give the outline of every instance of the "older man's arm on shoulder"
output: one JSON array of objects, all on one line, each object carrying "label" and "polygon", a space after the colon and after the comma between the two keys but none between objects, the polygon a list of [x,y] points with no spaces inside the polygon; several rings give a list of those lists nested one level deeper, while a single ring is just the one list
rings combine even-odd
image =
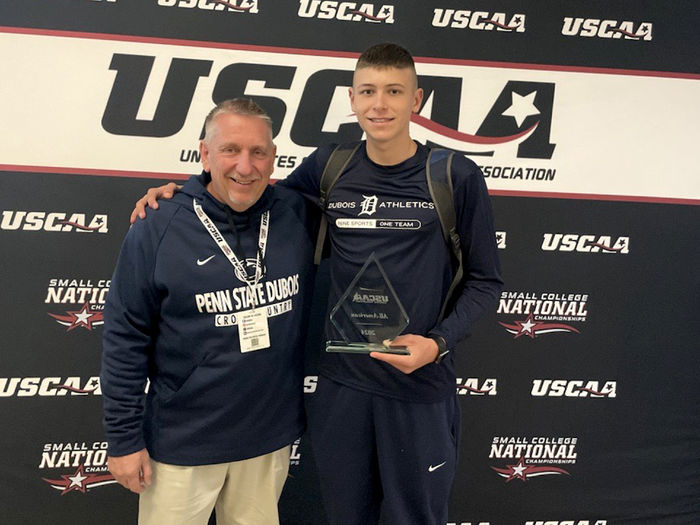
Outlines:
[{"label": "older man's arm on shoulder", "polygon": [[160,199],[170,199],[183,187],[174,182],[170,182],[166,184],[156,187],[149,188],[146,194],[137,200],[130,216],[130,223],[134,224],[138,218],[142,219],[146,219],[146,209],[149,208],[155,210],[159,208],[158,201]]}]

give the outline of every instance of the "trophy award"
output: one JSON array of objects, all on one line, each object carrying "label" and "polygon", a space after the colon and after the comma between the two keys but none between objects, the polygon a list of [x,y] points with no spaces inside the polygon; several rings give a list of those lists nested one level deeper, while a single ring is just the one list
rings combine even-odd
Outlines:
[{"label": "trophy award", "polygon": [[342,341],[326,341],[326,352],[357,353],[381,352],[406,355],[410,353],[406,347],[390,347],[383,342],[392,340],[404,330],[410,321],[383,268],[373,252],[369,257],[330,313],[330,320],[340,335]]}]

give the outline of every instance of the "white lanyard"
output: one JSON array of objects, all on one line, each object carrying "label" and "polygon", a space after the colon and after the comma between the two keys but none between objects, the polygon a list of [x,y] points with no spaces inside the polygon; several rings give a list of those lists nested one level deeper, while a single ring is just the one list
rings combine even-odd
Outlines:
[{"label": "white lanyard", "polygon": [[254,277],[250,277],[246,272],[245,261],[242,262],[237,256],[211,219],[204,211],[201,205],[193,198],[193,207],[195,212],[207,231],[233,266],[237,277],[250,286],[255,286],[263,275],[263,261],[266,250],[266,244],[269,231],[269,210],[267,210],[261,215],[260,229],[258,243],[258,252],[256,256],[255,271]]}]

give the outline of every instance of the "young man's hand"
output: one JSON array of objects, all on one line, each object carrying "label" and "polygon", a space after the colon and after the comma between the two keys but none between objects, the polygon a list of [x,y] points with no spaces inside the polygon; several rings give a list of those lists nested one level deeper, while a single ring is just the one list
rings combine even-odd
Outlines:
[{"label": "young man's hand", "polygon": [[173,197],[175,193],[181,189],[183,185],[177,185],[174,181],[161,186],[149,189],[146,194],[135,203],[135,207],[130,216],[130,223],[133,224],[137,218],[145,219],[146,215],[146,208],[158,209],[158,205],[157,200],[162,198],[169,199]]},{"label": "young man's hand", "polygon": [[377,352],[373,352],[369,354],[372,358],[388,363],[393,366],[405,374],[409,374],[427,364],[434,362],[438,354],[438,349],[437,344],[433,339],[411,334],[401,335],[392,340],[389,346],[406,346],[411,355],[392,354]]},{"label": "young man's hand", "polygon": [[128,455],[119,457],[108,456],[108,468],[119,484],[131,491],[138,494],[142,493],[151,483],[151,471],[150,458],[146,448]]}]

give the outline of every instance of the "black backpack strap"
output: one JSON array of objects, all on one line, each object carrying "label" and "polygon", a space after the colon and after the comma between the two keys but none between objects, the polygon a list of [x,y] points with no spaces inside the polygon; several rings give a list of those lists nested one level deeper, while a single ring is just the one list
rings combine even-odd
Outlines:
[{"label": "black backpack strap", "polygon": [[459,237],[456,227],[456,213],[454,203],[451,173],[451,165],[454,152],[443,149],[431,149],[426,164],[426,175],[428,188],[441,224],[444,240],[450,248],[456,262],[453,280],[448,290],[439,315],[438,323],[444,318],[447,307],[452,295],[463,278],[463,261]]},{"label": "black backpack strap", "polygon": [[337,146],[331,154],[326,164],[319,183],[319,204],[322,210],[322,215],[316,245],[314,257],[314,264],[319,265],[321,260],[327,232],[327,221],[325,212],[327,208],[329,193],[339,177],[345,169],[350,160],[362,143],[357,141],[356,143],[342,144]]}]

